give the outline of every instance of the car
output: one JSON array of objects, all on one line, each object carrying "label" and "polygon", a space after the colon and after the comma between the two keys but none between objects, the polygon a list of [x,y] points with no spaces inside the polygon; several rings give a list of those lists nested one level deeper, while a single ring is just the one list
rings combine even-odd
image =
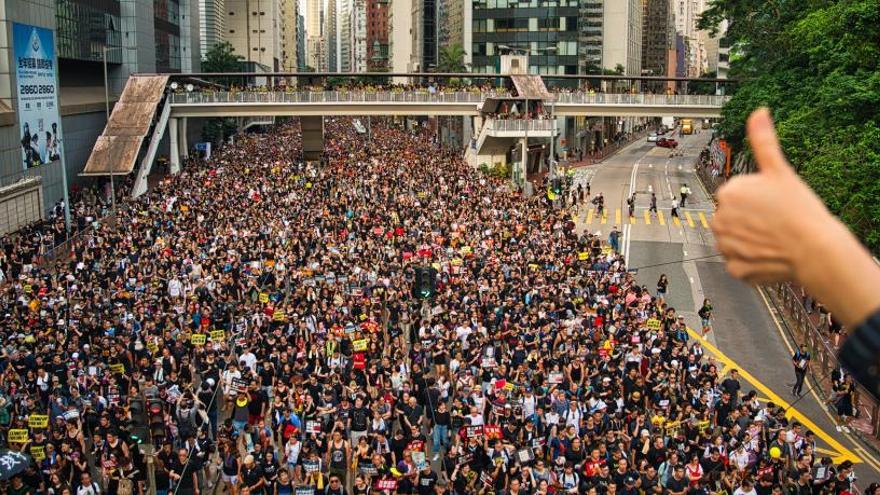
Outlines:
[{"label": "car", "polygon": [[678,146],[678,142],[674,139],[668,138],[660,138],[656,141],[656,145],[660,147],[671,148],[675,148]]},{"label": "car", "polygon": [[647,142],[657,142],[659,138],[658,134],[656,133],[650,133],[647,137]]}]

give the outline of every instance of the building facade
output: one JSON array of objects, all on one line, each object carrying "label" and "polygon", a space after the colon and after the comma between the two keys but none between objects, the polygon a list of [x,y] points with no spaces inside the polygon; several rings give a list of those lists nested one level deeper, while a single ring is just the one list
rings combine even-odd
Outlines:
[{"label": "building facade", "polygon": [[579,73],[584,74],[601,72],[603,68],[603,55],[604,11],[605,0],[582,1],[579,7],[578,68]]},{"label": "building facade", "polygon": [[198,0],[199,9],[200,49],[200,55],[203,60],[208,52],[219,43],[224,40],[226,12],[224,0]]},{"label": "building facade", "polygon": [[280,57],[280,68],[284,71],[296,71],[299,64],[297,57],[297,48],[298,34],[297,30],[298,16],[298,4],[297,0],[280,0],[279,7],[280,47],[281,52]]},{"label": "building facade", "polygon": [[[675,77],[675,39],[674,0],[643,0],[642,74],[649,76],[658,76]],[[656,93],[661,93],[670,90],[674,90],[674,83],[668,82],[649,82],[644,84],[645,88]]]},{"label": "building facade", "polygon": [[326,47],[326,70],[333,72],[339,71],[338,58],[339,60],[339,46],[338,33],[339,29],[337,11],[337,0],[327,0],[324,21],[324,39]]},{"label": "building facade", "polygon": [[368,70],[373,71],[381,71],[389,68],[389,12],[390,0],[366,0],[366,7],[367,16],[366,23],[366,52]]},{"label": "building facade", "polygon": [[340,72],[352,72],[353,68],[353,61],[352,57],[353,41],[352,25],[353,21],[353,0],[338,0],[339,14],[339,18],[338,41],[339,45],[338,54],[338,64]]},{"label": "building facade", "polygon": [[279,0],[226,0],[227,19],[226,23],[228,30],[227,40],[231,43],[235,52],[247,62],[254,62],[275,71],[280,69],[282,53],[281,47],[280,10]]},{"label": "building facade", "polygon": [[[578,42],[579,38],[578,23],[580,1],[574,0],[536,0],[518,3],[507,0],[473,0],[471,12],[465,11],[464,17],[471,16],[472,31],[470,47],[464,47],[469,53],[473,73],[496,73],[500,66],[500,55],[510,53],[529,53],[529,73],[546,75],[578,73]],[[549,84],[561,83],[548,79]]]},{"label": "building facade", "polygon": [[603,42],[603,68],[613,70],[622,66],[624,75],[640,75],[642,68],[642,30],[643,6],[641,0],[619,0],[605,2],[604,7]]},{"label": "building facade", "polygon": [[325,22],[324,18],[325,14],[323,0],[306,0],[306,29],[305,33],[306,45],[306,66],[317,71],[327,71],[327,66],[326,41],[324,36]]},{"label": "building facade", "polygon": [[[413,68],[413,59],[414,43],[412,19],[412,7],[409,0],[391,0],[389,18],[389,50],[391,71],[397,73],[410,72]],[[400,77],[395,77],[395,83],[405,83],[408,78]]]},{"label": "building facade", "polygon": [[350,21],[350,64],[353,72],[366,72],[368,67],[367,34],[367,13],[365,0],[351,0]]},{"label": "building facade", "polygon": [[297,71],[304,71],[306,66],[306,54],[305,20],[303,15],[297,14],[296,44],[295,50],[296,48]]}]

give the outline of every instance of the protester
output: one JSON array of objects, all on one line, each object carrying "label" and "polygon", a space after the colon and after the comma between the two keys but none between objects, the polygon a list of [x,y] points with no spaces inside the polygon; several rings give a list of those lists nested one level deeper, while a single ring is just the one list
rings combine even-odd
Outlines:
[{"label": "protester", "polygon": [[[34,472],[13,479],[36,490],[67,483],[77,493],[146,492],[148,466],[139,444],[153,443],[156,490],[160,493],[210,493],[219,484],[230,494],[318,493],[585,493],[634,495],[641,485],[674,494],[697,490],[750,492],[766,476],[781,485],[791,462],[818,463],[811,446],[778,405],[737,397],[739,391],[691,339],[680,315],[666,302],[667,282],[652,294],[627,271],[623,257],[594,234],[573,229],[569,211],[512,191],[505,183],[467,167],[458,151],[438,148],[429,132],[374,121],[369,144],[348,119],[327,119],[324,163],[302,164],[299,125],[285,123],[267,134],[241,135],[206,161],[194,159],[139,200],[119,202],[116,227],[101,225],[58,264],[31,263],[2,287],[3,332],[0,432],[12,448],[30,453],[38,461]],[[433,267],[437,279],[427,287],[416,287],[415,267]],[[843,492],[847,474],[826,482]]]}]

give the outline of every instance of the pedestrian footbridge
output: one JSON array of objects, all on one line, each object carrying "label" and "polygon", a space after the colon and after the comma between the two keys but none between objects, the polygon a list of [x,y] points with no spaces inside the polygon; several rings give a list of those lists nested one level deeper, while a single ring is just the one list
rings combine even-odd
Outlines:
[{"label": "pedestrian footbridge", "polygon": [[[554,117],[643,117],[718,118],[728,97],[709,95],[662,95],[548,91],[539,76],[510,74],[513,86],[490,91],[473,89],[449,91],[392,89],[361,91],[244,90],[202,89],[171,83],[168,75],[132,75],[127,82],[119,102],[114,108],[107,127],[92,152],[83,175],[128,175],[140,161],[132,193],[135,197],[146,192],[148,178],[160,144],[167,134],[170,173],[180,171],[180,160],[188,155],[187,120],[191,118],[238,118],[253,125],[273,121],[275,117],[298,116],[302,123],[304,160],[319,160],[323,150],[323,116],[456,116],[473,117],[483,123],[478,132],[479,146],[472,152],[475,156],[508,148],[512,140],[523,140],[524,150],[529,136],[547,139],[557,132],[548,119]],[[519,112],[508,112],[518,105]]]}]

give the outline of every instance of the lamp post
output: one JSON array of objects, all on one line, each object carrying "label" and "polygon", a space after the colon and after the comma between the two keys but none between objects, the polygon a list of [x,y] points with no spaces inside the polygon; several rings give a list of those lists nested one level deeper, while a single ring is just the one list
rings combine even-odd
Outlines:
[{"label": "lamp post", "polygon": [[[109,125],[110,112],[109,91],[108,69],[107,62],[107,53],[113,50],[135,49],[132,47],[125,47],[121,46],[113,47],[107,47],[105,44],[102,48],[102,57],[105,97],[105,108],[107,125]],[[116,206],[115,195],[114,172],[111,165],[110,173],[111,195],[111,210],[115,213]]]}]

